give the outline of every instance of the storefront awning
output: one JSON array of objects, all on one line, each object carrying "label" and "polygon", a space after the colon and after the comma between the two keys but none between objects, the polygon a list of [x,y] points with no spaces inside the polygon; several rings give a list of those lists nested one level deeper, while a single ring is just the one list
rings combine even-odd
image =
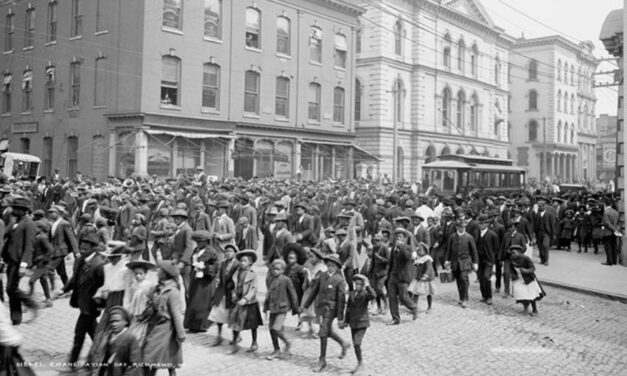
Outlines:
[{"label": "storefront awning", "polygon": [[143,131],[148,134],[153,135],[168,135],[178,137],[182,137],[190,139],[197,139],[218,138],[231,138],[231,136],[227,135],[214,134],[195,132],[188,132],[178,131],[164,130],[148,129]]},{"label": "storefront awning", "polygon": [[301,142],[306,143],[319,145],[338,146],[350,147],[354,149],[356,153],[356,158],[354,159],[361,160],[373,160],[379,162],[382,160],[372,153],[354,144],[347,142],[320,141],[314,140],[307,140],[305,139]]},{"label": "storefront awning", "polygon": [[362,155],[361,159],[368,160],[374,160],[378,162],[382,160],[380,157],[378,157],[372,153],[358,146],[354,145],[352,145],[355,150],[358,154]]}]

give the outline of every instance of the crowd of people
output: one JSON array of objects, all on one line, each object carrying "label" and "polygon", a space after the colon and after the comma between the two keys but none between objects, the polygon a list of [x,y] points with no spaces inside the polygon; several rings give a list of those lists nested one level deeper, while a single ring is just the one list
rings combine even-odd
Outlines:
[{"label": "crowd of people", "polygon": [[[570,251],[574,241],[578,252],[598,251],[602,243],[607,266],[618,263],[619,218],[611,195],[580,193],[548,196],[524,190],[497,196],[475,190],[469,195],[441,196],[435,189],[422,194],[416,185],[383,183],[365,180],[306,182],[256,178],[248,181],[232,178],[209,182],[200,167],[194,176],[171,179],[113,179],[99,183],[80,177],[66,182],[55,176],[49,183],[42,179],[34,183],[14,181],[0,187],[3,213],[0,225],[3,259],[10,313],[5,315],[13,325],[21,325],[23,306],[36,315],[41,308],[52,307],[54,300],[70,295],[69,304],[79,310],[69,362],[72,367],[77,366],[86,335],[93,339],[86,366],[99,375],[154,375],[158,369],[168,369],[172,376],[183,362],[182,343],[188,334],[205,332],[214,324],[218,332],[214,346],[222,346],[224,325],[231,329],[230,354],[240,352],[241,332],[250,331],[252,340],[246,352],[258,351],[257,330],[267,320],[274,351],[266,358],[270,360],[290,356],[291,342],[282,330],[288,313],[298,316],[297,330],[320,341],[320,352],[315,371],[325,370],[328,337],[340,344],[342,359],[352,346],[335,330],[334,320],[340,328],[350,327],[352,345],[357,361],[356,374],[363,370],[362,344],[371,315],[391,315],[390,325],[401,324],[399,304],[407,308],[414,321],[418,315],[418,300],[423,296],[430,314],[436,289],[435,279],[456,282],[460,308],[468,306],[470,275],[476,272],[483,304],[492,305],[493,295],[501,292],[524,306],[522,311],[534,317],[538,312],[536,302],[546,294],[535,275],[535,266],[530,251],[537,245],[541,264],[548,266],[552,246]],[[46,299],[42,302],[33,301],[33,288],[39,283]],[[267,278],[262,282],[252,266],[267,265]],[[15,342],[1,342],[4,350],[18,357]],[[264,282],[268,290],[263,302],[258,302],[258,285]],[[31,291],[20,290],[20,279],[26,275]],[[69,278],[65,262],[73,259],[73,271]]]}]

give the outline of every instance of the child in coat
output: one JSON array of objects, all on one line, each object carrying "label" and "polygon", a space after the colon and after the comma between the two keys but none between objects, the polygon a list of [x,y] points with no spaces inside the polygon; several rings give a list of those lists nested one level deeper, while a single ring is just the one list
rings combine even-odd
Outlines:
[{"label": "child in coat", "polygon": [[258,349],[257,340],[257,327],[264,324],[256,297],[257,291],[257,276],[251,268],[257,258],[255,250],[244,250],[236,254],[236,257],[239,262],[239,269],[233,276],[234,287],[233,296],[233,302],[236,302],[236,306],[231,312],[230,320],[229,321],[233,331],[233,346],[230,354],[234,354],[239,351],[238,338],[241,331],[247,330],[251,330],[252,338],[252,342],[250,347],[246,352],[254,352]]},{"label": "child in coat", "polygon": [[48,234],[50,231],[50,223],[43,219],[35,222],[37,231],[33,248],[32,262],[33,266],[33,273],[29,280],[29,295],[32,295],[35,283],[39,280],[44,292],[45,298],[46,299],[44,303],[45,307],[51,307],[52,305],[50,290],[47,277],[49,270],[49,264],[54,251],[54,250],[49,240]]},{"label": "child in coat", "polygon": [[[294,288],[296,292],[297,300],[297,307],[299,306],[302,300],[307,277],[307,273],[302,265],[306,262],[306,250],[301,248],[302,249],[290,249],[285,256],[286,267],[284,272],[287,277],[291,279]],[[301,330],[303,320],[301,320],[299,314],[299,321],[295,330]],[[291,245],[298,245],[294,243],[286,245],[286,248]]]},{"label": "child in coat", "polygon": [[426,244],[422,242],[418,244],[417,253],[418,257],[415,262],[416,268],[416,276],[407,289],[416,297],[416,305],[420,296],[426,296],[428,307],[426,312],[427,314],[431,312],[432,302],[432,296],[435,295],[435,288],[433,282],[435,276],[435,272],[432,258],[429,254],[429,248]]},{"label": "child in coat", "polygon": [[283,274],[287,264],[281,259],[275,259],[271,265],[271,276],[267,281],[267,291],[266,298],[264,302],[264,312],[270,312],[269,327],[270,333],[274,350],[266,359],[273,360],[280,356],[279,338],[285,343],[285,355],[289,355],[291,344],[283,333],[283,327],[287,312],[291,309],[293,314],[297,314],[298,310],[298,300],[296,292],[291,279]]},{"label": "child in coat", "polygon": [[116,376],[120,375],[135,376],[139,376],[143,374],[143,370],[139,367],[142,361],[140,347],[134,335],[129,329],[130,317],[127,311],[122,306],[115,306],[110,309],[108,319],[108,334],[104,349],[95,363],[101,365],[97,376]]},{"label": "child in coat", "polygon": [[369,303],[376,298],[377,295],[374,289],[370,286],[368,278],[361,274],[356,274],[353,278],[354,286],[354,290],[349,293],[346,309],[345,317],[346,321],[340,324],[342,330],[346,325],[350,326],[353,345],[358,364],[352,373],[356,374],[363,370],[364,366],[363,363],[361,345],[367,329],[370,325],[368,309]]}]

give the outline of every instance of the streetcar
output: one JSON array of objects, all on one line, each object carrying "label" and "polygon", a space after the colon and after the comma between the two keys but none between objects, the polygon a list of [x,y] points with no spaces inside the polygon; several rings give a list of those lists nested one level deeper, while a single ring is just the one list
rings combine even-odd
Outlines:
[{"label": "streetcar", "polygon": [[442,194],[449,195],[460,193],[464,195],[475,189],[481,189],[495,193],[521,190],[525,184],[526,169],[514,166],[512,160],[475,155],[460,155],[454,154],[438,156],[436,160],[423,165],[423,187],[433,187]]}]

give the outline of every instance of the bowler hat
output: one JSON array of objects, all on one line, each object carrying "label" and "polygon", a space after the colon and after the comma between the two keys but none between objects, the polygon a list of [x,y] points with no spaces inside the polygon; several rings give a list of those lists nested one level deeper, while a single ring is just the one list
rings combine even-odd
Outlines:
[{"label": "bowler hat", "polygon": [[417,218],[421,220],[422,221],[424,221],[424,217],[417,213],[413,213],[411,216],[412,220],[413,218]]},{"label": "bowler hat", "polygon": [[489,222],[489,218],[488,215],[484,214],[480,214],[477,219],[478,222],[480,223],[484,223]]},{"label": "bowler hat", "polygon": [[347,205],[356,206],[356,205],[355,201],[349,199],[345,199],[347,200],[344,200],[343,205]]},{"label": "bowler hat", "polygon": [[410,238],[410,232],[405,229],[401,227],[397,227],[394,231],[395,236],[396,235],[400,233],[404,234],[407,238]]},{"label": "bowler hat", "polygon": [[348,232],[344,229],[340,229],[335,232],[336,237],[337,236],[347,236],[348,234]]},{"label": "bowler hat", "polygon": [[177,280],[180,276],[180,272],[178,267],[176,263],[172,260],[163,260],[158,263],[159,268],[165,272],[171,279]]},{"label": "bowler hat", "polygon": [[342,263],[340,260],[338,255],[334,254],[330,254],[324,258],[325,263],[331,262],[336,264],[340,270],[342,267]]},{"label": "bowler hat", "polygon": [[223,247],[225,251],[229,248],[233,249],[234,253],[238,253],[239,252],[239,248],[234,244],[228,244]]},{"label": "bowler hat", "polygon": [[219,208],[229,208],[230,206],[230,204],[225,200],[220,200],[222,201],[218,201],[217,206]]},{"label": "bowler hat", "polygon": [[410,220],[411,219],[406,216],[401,216],[394,218],[394,221],[397,222],[401,221],[405,221],[409,222]]},{"label": "bowler hat", "polygon": [[172,212],[171,216],[174,217],[181,217],[188,218],[188,214],[186,210],[182,209],[176,209]]},{"label": "bowler hat", "polygon": [[206,241],[210,240],[211,239],[211,235],[209,231],[205,230],[197,230],[192,233],[192,238],[195,242]]},{"label": "bowler hat", "polygon": [[144,260],[137,260],[139,261],[134,261],[126,263],[126,267],[130,269],[141,268],[145,270],[149,270],[154,268],[155,264],[152,263]]},{"label": "bowler hat", "polygon": [[235,257],[238,259],[236,260],[241,260],[242,257],[247,256],[251,258],[252,260],[251,264],[253,264],[256,262],[257,258],[257,254],[255,250],[247,249],[248,250],[243,250],[237,253]]},{"label": "bowler hat", "polygon": [[88,233],[83,236],[79,239],[79,243],[86,243],[94,245],[99,245],[100,243],[100,241],[98,239],[96,234],[92,232],[93,233]]},{"label": "bowler hat", "polygon": [[355,281],[359,280],[363,282],[363,283],[367,283],[369,278],[362,274],[355,274],[353,277],[353,281]]},{"label": "bowler hat", "polygon": [[311,248],[308,250],[319,258],[319,259],[324,260],[325,256],[324,255],[320,250],[321,249],[315,248]]},{"label": "bowler hat", "polygon": [[16,196],[17,197],[13,197],[12,202],[11,200],[10,206],[14,208],[20,208],[28,210],[31,210],[31,201],[24,197]]},{"label": "bowler hat", "polygon": [[514,245],[509,246],[508,250],[513,250],[524,251],[523,247],[522,246],[517,244],[512,244]]},{"label": "bowler hat", "polygon": [[294,208],[301,208],[307,210],[307,205],[305,201],[301,201],[297,203],[294,206]]},{"label": "bowler hat", "polygon": [[286,213],[282,212],[284,213],[278,213],[274,219],[275,222],[280,221],[288,222],[288,217]]}]

